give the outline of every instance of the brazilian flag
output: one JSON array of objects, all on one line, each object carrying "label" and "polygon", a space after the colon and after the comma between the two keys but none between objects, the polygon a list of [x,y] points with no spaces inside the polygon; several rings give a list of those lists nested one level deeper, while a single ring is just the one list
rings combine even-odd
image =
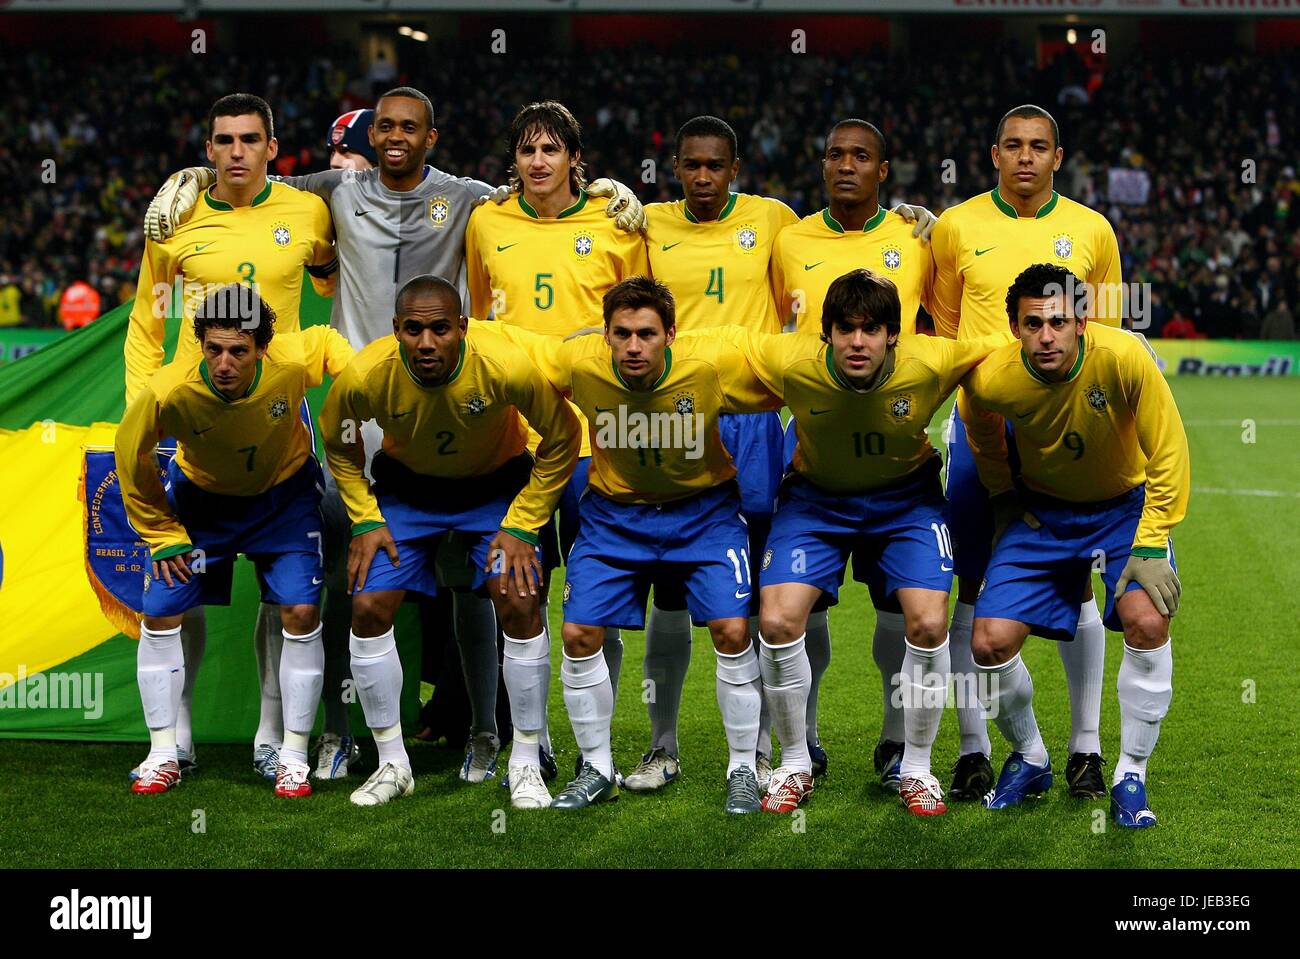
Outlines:
[{"label": "brazilian flag", "polygon": [[[112,447],[124,406],[124,344],[131,302],[104,315],[91,324],[22,359],[0,367],[0,737],[110,741],[148,740],[136,684],[135,625],[101,599],[87,571],[82,474],[85,447]],[[231,606],[207,608],[207,647],[194,695],[194,732],[199,742],[248,742],[257,727],[259,702],[252,637],[259,595],[251,563],[238,561]],[[418,709],[418,629],[411,628],[413,609],[398,622],[407,671],[402,718],[412,722]],[[103,690],[93,708],[55,708],[50,691],[60,683],[65,695],[76,675]],[[330,303],[304,282],[302,326],[328,323]],[[167,359],[173,354],[179,322],[168,322]],[[325,387],[309,392],[311,408],[319,413]],[[358,706],[354,707],[354,729],[364,729]]]}]

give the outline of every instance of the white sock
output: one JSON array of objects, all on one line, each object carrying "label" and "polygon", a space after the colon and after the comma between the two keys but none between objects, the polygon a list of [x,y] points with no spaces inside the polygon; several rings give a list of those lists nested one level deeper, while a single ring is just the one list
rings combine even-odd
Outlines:
[{"label": "white sock", "polygon": [[602,652],[607,665],[614,703],[616,704],[624,650],[624,645],[620,630],[616,628],[606,628]]},{"label": "white sock", "polygon": [[756,771],[756,753],[761,705],[761,675],[757,656],[752,643],[741,653],[732,655],[716,652],[717,662],[715,688],[729,749],[727,777],[742,765],[748,766],[751,772]]},{"label": "white sock", "polygon": [[991,756],[991,744],[989,740],[985,710],[979,705],[978,678],[980,670],[975,664],[971,650],[974,605],[958,601],[953,611],[949,634],[951,670],[956,693],[956,711],[960,736],[959,754],[981,753],[986,757]]},{"label": "white sock", "polygon": [[831,640],[828,622],[828,610],[810,614],[806,625],[805,646],[811,676],[806,709],[805,729],[807,741],[810,745],[819,742],[817,722],[818,695],[820,682],[831,660]]},{"label": "white sock", "polygon": [[[759,730],[756,751],[757,755],[768,757],[769,761],[773,751],[772,725],[770,711],[760,682],[760,693],[762,700],[759,721]],[[748,621],[749,627],[748,632],[754,649],[758,651],[760,642],[759,625],[759,616],[751,616]]]},{"label": "white sock", "polygon": [[760,664],[765,697],[772,714],[773,724],[782,748],[781,766],[811,773],[812,768],[806,735],[807,696],[811,683],[811,671],[805,646],[805,635],[787,645],[771,645],[760,638]]},{"label": "white sock", "polygon": [[[552,745],[549,733],[549,713],[548,704],[544,703],[542,718],[542,726],[539,738],[539,749],[547,753],[553,753]],[[548,634],[550,626],[548,602],[544,601],[540,605],[541,621]]]},{"label": "white sock", "polygon": [[496,715],[499,668],[497,653],[497,622],[492,601],[469,593],[453,592],[456,639],[460,655],[465,686],[471,710],[471,729],[473,733],[497,733]]},{"label": "white sock", "polygon": [[1172,642],[1168,641],[1154,650],[1137,650],[1125,644],[1117,683],[1121,722],[1120,758],[1115,767],[1113,783],[1119,783],[1127,772],[1135,772],[1145,782],[1147,763],[1158,740],[1161,722],[1167,713],[1172,697]]},{"label": "white sock", "polygon": [[401,735],[400,714],[400,697],[403,681],[402,665],[396,647],[394,631],[391,627],[387,632],[375,637],[363,638],[350,631],[349,640],[351,658],[350,662],[356,689],[368,726],[374,734],[380,757],[380,765],[388,761],[410,769],[410,764]]},{"label": "white sock", "polygon": [[152,631],[142,624],[140,640],[137,647],[137,678],[147,726],[150,730],[151,746],[146,762],[176,761],[176,720],[186,673],[180,637],[181,627],[167,630]]},{"label": "white sock", "polygon": [[905,744],[900,773],[902,777],[929,775],[931,771],[931,752],[942,718],[950,669],[949,644],[947,639],[936,649],[924,649],[907,642],[901,672],[904,708]]},{"label": "white sock", "polygon": [[351,599],[345,592],[326,589],[322,611],[322,640],[324,648],[324,680],[322,692],[322,703],[324,707],[324,732],[341,737],[351,735],[349,703],[344,700],[345,682],[350,680],[348,636],[350,632],[351,612]]},{"label": "white sock", "polygon": [[405,747],[400,723],[388,727],[372,730],[378,753],[378,764],[380,768],[388,762],[411,771],[410,761]]},{"label": "white sock", "polygon": [[1074,641],[1057,643],[1058,651],[1064,667],[1068,684],[1071,713],[1071,734],[1068,747],[1068,753],[1101,753],[1099,730],[1102,692],[1105,661],[1105,630],[1094,598],[1090,598],[1082,603]]},{"label": "white sock", "polygon": [[614,699],[607,662],[603,654],[599,652],[589,657],[571,658],[566,653],[563,658],[561,673],[564,699],[578,746],[586,762],[592,765],[607,778],[613,779],[610,733],[610,726],[614,705]]},{"label": "white sock", "polygon": [[282,656],[279,670],[283,700],[283,725],[285,730],[280,755],[282,763],[306,763],[309,736],[314,723],[322,692],[324,676],[324,646],[322,640],[322,628],[319,623],[311,633],[296,635],[283,630]]},{"label": "white sock", "polygon": [[539,764],[540,731],[544,722],[550,675],[550,654],[549,635],[544,626],[540,634],[529,639],[519,640],[506,636],[503,665],[504,679],[509,696],[514,743],[509,760],[509,767]]},{"label": "white sock", "polygon": [[185,679],[176,721],[176,742],[178,747],[192,753],[194,749],[192,725],[192,714],[193,692],[206,647],[206,616],[204,607],[197,606],[185,612],[182,620],[180,637],[185,665]]},{"label": "white sock", "polygon": [[905,735],[903,708],[898,705],[894,694],[896,679],[902,671],[906,649],[904,614],[877,610],[875,630],[873,636],[872,653],[882,681],[883,717],[880,741],[904,742]]},{"label": "white sock", "polygon": [[665,611],[652,604],[647,623],[643,672],[644,678],[651,683],[651,696],[647,704],[651,733],[651,748],[663,748],[674,757],[678,755],[677,727],[682,692],[690,661],[692,645],[692,629],[689,610]]},{"label": "white sock", "polygon": [[282,656],[283,635],[278,606],[260,602],[255,629],[254,643],[260,690],[260,714],[258,727],[254,739],[254,745],[270,744],[280,749],[283,739],[283,709],[278,672]]},{"label": "white sock", "polygon": [[1047,762],[1047,753],[1035,719],[1032,707],[1033,686],[1032,679],[1019,654],[1004,665],[987,667],[976,664],[976,668],[987,675],[985,688],[989,693],[983,704],[994,722],[1015,751],[1020,752],[1030,765],[1041,766]]}]

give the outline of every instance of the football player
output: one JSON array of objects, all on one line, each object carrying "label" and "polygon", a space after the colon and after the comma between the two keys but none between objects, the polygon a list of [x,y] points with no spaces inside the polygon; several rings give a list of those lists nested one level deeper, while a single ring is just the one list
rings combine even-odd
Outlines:
[{"label": "football player", "polygon": [[982,701],[1013,748],[984,804],[993,810],[1016,805],[1049,789],[1054,775],[1032,708],[1033,682],[1019,654],[1029,633],[1063,641],[1074,633],[1083,583],[1098,569],[1106,585],[1105,626],[1124,633],[1124,650],[1117,683],[1121,721],[1120,752],[1110,793],[1116,824],[1142,829],[1156,823],[1145,796],[1146,769],[1173,694],[1169,622],[1180,606],[1181,587],[1174,565],[1171,529],[1184,518],[1190,493],[1189,445],[1170,388],[1153,358],[1136,337],[1081,316],[1069,291],[1073,274],[1059,263],[1042,263],[1025,269],[1006,292],[1005,307],[1014,341],[995,351],[969,378],[961,402],[967,438],[996,516],[993,552],[975,608],[973,650]]},{"label": "football player", "polygon": [[[354,354],[347,342],[331,329],[317,326],[301,333],[275,333],[276,312],[253,288],[229,283],[202,300],[186,326],[202,353],[170,363],[150,377],[127,408],[116,436],[116,459],[128,518],[152,551],[152,574],[145,577],[137,675],[152,746],[131,788],[134,793],[164,793],[179,781],[177,718],[187,672],[179,636],[184,612],[205,603],[229,604],[234,559],[243,552],[257,564],[264,603],[276,604],[282,629],[283,743],[277,758],[275,794],[290,797],[309,796],[307,749],[324,679],[319,607],[322,578],[320,499],[321,470],[313,454],[311,432],[298,414],[306,389],[340,373]],[[167,487],[159,479],[155,451],[160,438],[175,437],[179,450],[169,464]]]},{"label": "football player", "polygon": [[[415,788],[398,713],[403,674],[392,627],[407,590],[435,596],[434,556],[440,539],[450,531],[468,535],[477,572],[473,586],[487,585],[508,644],[516,650],[517,668],[505,675],[515,725],[510,780],[512,806],[533,809],[550,803],[540,767],[539,747],[549,672],[549,642],[539,603],[538,530],[547,522],[578,458],[579,428],[575,417],[521,350],[495,335],[470,332],[455,285],[441,277],[412,278],[397,295],[392,337],[369,344],[330,389],[322,415],[327,459],[353,525],[348,557],[348,588],[353,595],[350,667],[379,753],[379,768],[350,798],[357,806],[379,805],[409,794]],[[374,491],[365,476],[366,454],[359,424],[373,418],[383,430],[383,445],[371,463]],[[526,453],[526,420],[540,436],[535,460]]]},{"label": "football player", "polygon": [[[935,280],[931,308],[938,334],[961,339],[998,334],[1008,338],[1004,300],[1009,283],[1030,264],[1049,261],[1064,267],[1095,293],[1091,323],[1119,327],[1120,317],[1114,308],[1122,276],[1116,236],[1105,216],[1054,192],[1052,180],[1064,157],[1058,127],[1052,116],[1038,106],[1024,105],[1011,110],[1000,120],[991,154],[998,176],[997,187],[945,211],[934,234]],[[992,534],[992,514],[964,438],[965,427],[955,405],[950,423],[946,488],[959,589],[951,625],[953,670],[959,681],[969,685],[976,676],[969,655],[973,606],[988,563]],[[1074,639],[1057,644],[1069,686],[1071,729],[1066,770],[1072,796],[1093,797],[1105,794],[1099,733],[1105,634],[1086,576]],[[977,705],[968,701],[957,706],[961,750],[948,795],[957,800],[979,800],[993,783],[987,724]]]}]

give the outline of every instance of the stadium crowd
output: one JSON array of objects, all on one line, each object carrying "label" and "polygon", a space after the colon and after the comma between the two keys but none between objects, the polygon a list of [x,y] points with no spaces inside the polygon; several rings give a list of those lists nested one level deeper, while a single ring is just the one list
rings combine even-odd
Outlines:
[{"label": "stadium crowd", "polygon": [[[570,57],[512,54],[507,73],[499,57],[430,46],[424,65],[406,65],[401,77],[432,95],[441,136],[432,161],[447,171],[505,183],[504,131],[520,104],[550,96],[566,102],[585,126],[588,170],[627,181],[647,202],[680,197],[669,173],[675,127],[691,116],[711,112],[731,122],[741,136],[742,168],[736,190],[780,197],[803,215],[823,206],[820,160],[825,132],[838,117],[861,116],[879,125],[891,140],[887,200],[921,203],[938,212],[993,185],[987,149],[998,116],[1017,102],[1038,102],[1059,119],[1066,159],[1056,182],[1060,192],[1103,211],[1116,227],[1126,280],[1150,283],[1149,335],[1284,339],[1296,336],[1295,311],[1300,304],[1300,179],[1293,131],[1300,129],[1300,62],[1295,57],[1145,58],[1110,64],[1098,78],[1070,53],[1040,70],[1027,50],[989,46],[946,59],[941,71],[922,58],[700,55],[601,51],[583,56],[581,71]],[[131,297],[143,242],[139,223],[146,203],[169,171],[204,161],[202,120],[213,99],[237,89],[260,93],[273,105],[281,151],[272,171],[284,175],[324,167],[326,125],[341,112],[373,103],[366,67],[350,50],[314,50],[309,59],[106,56],[97,62],[66,62],[46,51],[0,51],[0,82],[14,94],[0,118],[0,189],[8,215],[0,223],[0,325],[55,326],[60,297],[78,279],[98,291],[105,310]]]}]

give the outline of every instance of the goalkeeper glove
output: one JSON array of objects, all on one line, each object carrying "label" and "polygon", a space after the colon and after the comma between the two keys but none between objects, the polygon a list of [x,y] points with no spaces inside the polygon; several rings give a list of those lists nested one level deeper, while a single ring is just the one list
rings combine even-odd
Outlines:
[{"label": "goalkeeper glove", "polygon": [[1143,557],[1131,554],[1116,585],[1114,594],[1116,601],[1123,596],[1129,583],[1136,582],[1144,589],[1159,612],[1172,618],[1178,609],[1181,592],[1181,584],[1167,557]]},{"label": "goalkeeper glove", "polygon": [[928,243],[932,232],[938,221],[937,217],[925,207],[917,205],[899,204],[890,211],[899,215],[907,222],[916,224],[912,233],[913,237],[919,237],[924,243]]},{"label": "goalkeeper glove", "polygon": [[642,232],[646,222],[642,204],[627,186],[617,181],[607,178],[601,178],[586,186],[586,191],[589,196],[612,198],[606,207],[606,216],[614,217],[617,228],[628,233]]},{"label": "goalkeeper glove", "polygon": [[488,193],[478,198],[475,205],[480,206],[490,201],[498,205],[505,203],[513,195],[508,185],[501,185],[495,187]]},{"label": "goalkeeper glove", "polygon": [[192,167],[184,169],[168,178],[148,206],[144,220],[144,232],[149,239],[159,243],[171,237],[179,226],[187,220],[190,213],[198,201],[199,194],[213,184],[216,178],[215,171],[205,167]]}]

